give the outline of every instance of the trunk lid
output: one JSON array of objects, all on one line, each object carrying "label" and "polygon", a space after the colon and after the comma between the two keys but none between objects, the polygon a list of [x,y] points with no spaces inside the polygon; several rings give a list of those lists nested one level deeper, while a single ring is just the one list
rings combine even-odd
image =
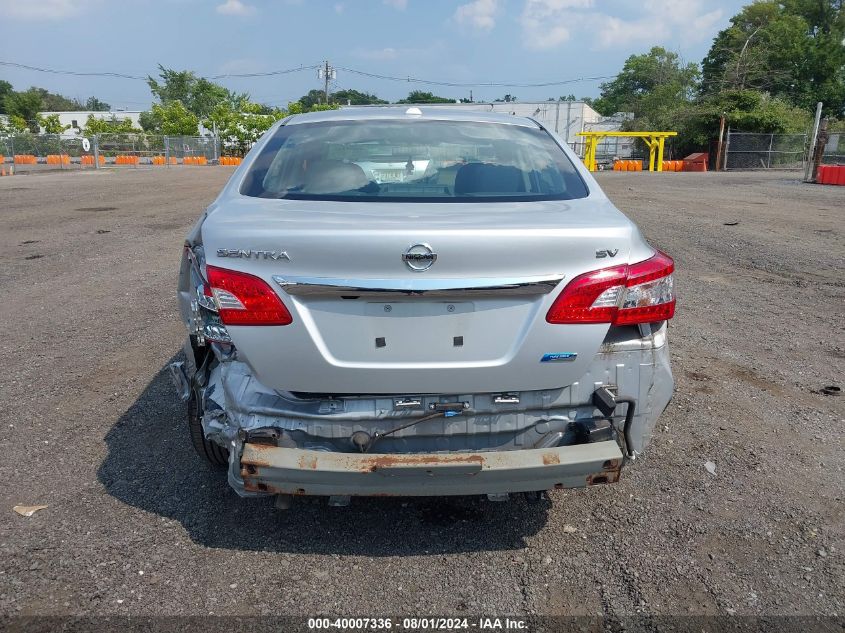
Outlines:
[{"label": "trunk lid", "polygon": [[[327,393],[458,394],[561,388],[580,379],[603,341],[607,324],[551,325],[544,320],[550,304],[569,280],[583,272],[628,261],[636,229],[604,197],[593,197],[565,202],[429,203],[369,203],[266,200],[235,196],[213,204],[201,229],[208,264],[258,275],[275,289],[293,316],[293,324],[279,327],[238,326],[228,328],[234,343],[262,383],[277,390]],[[437,257],[432,263],[425,246],[415,247],[408,263],[401,257],[414,245],[428,245]],[[613,258],[596,259],[599,250],[618,251]],[[423,272],[411,270],[429,265]]]}]

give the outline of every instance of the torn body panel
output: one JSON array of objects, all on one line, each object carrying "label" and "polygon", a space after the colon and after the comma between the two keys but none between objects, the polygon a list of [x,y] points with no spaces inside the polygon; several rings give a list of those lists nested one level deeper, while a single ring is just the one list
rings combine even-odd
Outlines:
[{"label": "torn body panel", "polygon": [[[214,358],[202,388],[203,430],[207,439],[229,449],[229,482],[240,495],[287,494],[366,495],[381,494],[492,494],[617,482],[626,455],[641,453],[649,441],[656,420],[671,398],[672,384],[665,325],[643,337],[635,328],[612,332],[580,380],[564,388],[500,394],[413,394],[341,396],[277,392],[262,385],[229,344],[210,343]],[[609,386],[618,398],[629,398],[639,403],[631,423],[629,447],[622,441],[621,428],[625,410],[604,417],[590,397],[601,386]],[[363,453],[352,437],[360,433],[379,440],[371,452]],[[431,416],[432,410],[449,409],[448,404],[458,405],[448,414]],[[196,356],[188,341],[185,355]]]}]

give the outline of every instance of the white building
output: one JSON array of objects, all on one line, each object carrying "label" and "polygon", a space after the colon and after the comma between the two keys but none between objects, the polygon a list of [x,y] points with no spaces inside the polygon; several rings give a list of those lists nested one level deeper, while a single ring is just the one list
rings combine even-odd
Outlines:
[{"label": "white building", "polygon": [[[470,110],[489,111],[533,118],[549,129],[553,130],[578,151],[584,145],[577,133],[582,131],[597,130],[619,130],[623,119],[616,117],[604,117],[594,110],[584,101],[544,101],[542,102],[513,102],[418,104],[423,107],[432,108],[442,107],[453,108],[465,108]],[[341,108],[356,107],[384,107],[382,106],[341,106]]]},{"label": "white building", "polygon": [[60,123],[64,126],[71,126],[62,134],[65,136],[79,136],[88,121],[89,116],[93,116],[95,119],[108,120],[114,118],[120,121],[128,119],[131,120],[134,127],[140,128],[140,116],[143,111],[135,111],[117,110],[115,111],[74,111],[42,112],[38,114],[43,117],[54,115],[58,115]]}]

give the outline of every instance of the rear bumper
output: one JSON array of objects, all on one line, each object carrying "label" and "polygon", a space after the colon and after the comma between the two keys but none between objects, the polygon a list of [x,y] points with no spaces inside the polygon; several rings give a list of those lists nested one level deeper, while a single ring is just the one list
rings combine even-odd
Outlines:
[{"label": "rear bumper", "polygon": [[235,467],[230,469],[230,477],[236,489],[242,486],[247,493],[264,494],[397,496],[429,496],[495,494],[581,487],[618,481],[623,463],[623,455],[615,441],[550,448],[468,453],[434,454],[369,454],[316,451],[249,443],[244,444],[239,473]]},{"label": "rear bumper", "polygon": [[[649,442],[655,423],[671,398],[673,387],[665,325],[648,337],[607,340],[580,380],[560,389],[516,392],[513,398],[496,398],[497,394],[381,395],[338,398],[324,394],[294,394],[271,390],[258,381],[246,363],[222,354],[200,390],[205,437],[229,449],[229,483],[240,496],[287,494],[352,496],[381,495],[410,496],[488,494],[580,487],[618,481],[624,460],[622,448],[600,432],[584,441],[584,425],[603,417],[592,402],[592,394],[601,386],[612,385],[618,399],[636,402],[626,449],[640,455]],[[379,439],[372,452],[359,452],[352,438],[358,431]],[[461,414],[431,418],[429,414],[441,403],[463,403]],[[612,415],[616,430],[621,431],[627,407]],[[186,366],[192,355],[190,345],[186,349]],[[415,400],[415,408],[403,406]]]}]

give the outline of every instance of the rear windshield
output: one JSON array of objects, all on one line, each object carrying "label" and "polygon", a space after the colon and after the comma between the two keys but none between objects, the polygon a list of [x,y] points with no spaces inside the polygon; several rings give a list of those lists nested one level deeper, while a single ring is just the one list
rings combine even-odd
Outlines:
[{"label": "rear windshield", "polygon": [[459,121],[434,121],[359,120],[349,121],[291,124],[279,127],[250,168],[241,188],[241,194],[255,197],[306,200],[377,201],[419,201],[423,202],[563,200],[586,197],[588,190],[566,154],[545,130],[518,125]]}]

